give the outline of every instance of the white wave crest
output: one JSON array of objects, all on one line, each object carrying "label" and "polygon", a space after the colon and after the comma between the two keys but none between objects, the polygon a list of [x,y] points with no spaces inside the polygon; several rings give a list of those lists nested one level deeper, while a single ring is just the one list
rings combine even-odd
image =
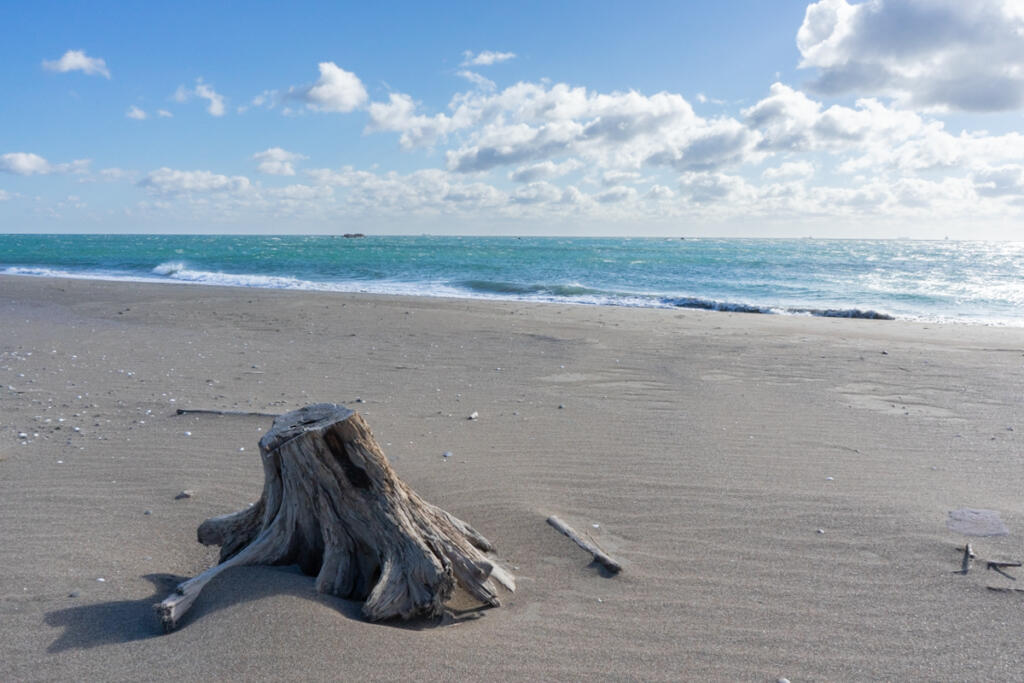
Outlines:
[{"label": "white wave crest", "polygon": [[153,268],[152,271],[154,274],[167,276],[172,275],[180,271],[186,270],[186,265],[182,262],[165,262]]}]

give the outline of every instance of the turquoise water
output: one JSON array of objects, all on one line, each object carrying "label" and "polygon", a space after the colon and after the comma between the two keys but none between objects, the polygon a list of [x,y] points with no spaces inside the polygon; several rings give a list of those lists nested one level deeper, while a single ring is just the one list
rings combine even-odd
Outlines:
[{"label": "turquoise water", "polygon": [[208,284],[215,285],[562,302],[601,305],[697,308],[783,314],[894,318],[1024,326],[1024,243],[937,241],[598,238],[422,237],[222,236],[0,235],[0,274]]}]

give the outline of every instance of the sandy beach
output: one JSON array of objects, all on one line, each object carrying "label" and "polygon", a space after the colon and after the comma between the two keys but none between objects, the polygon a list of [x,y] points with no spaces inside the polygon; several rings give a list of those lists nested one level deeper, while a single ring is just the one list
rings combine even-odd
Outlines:
[{"label": "sandy beach", "polygon": [[[1024,569],[988,570],[987,560],[1024,560],[1024,418],[1024,329],[667,310],[0,277],[0,680],[778,680],[1009,680],[1020,677],[1024,593],[988,590],[1023,585]],[[240,510],[258,497],[264,480],[256,444],[272,419],[255,416],[175,415],[178,407],[280,413],[320,401],[343,403],[363,415],[400,476],[420,495],[474,525],[497,546],[496,557],[519,581],[500,608],[467,611],[441,622],[366,623],[356,603],[316,594],[312,579],[289,567],[238,568],[210,583],[179,629],[165,636],[151,607],[183,580],[216,563],[216,550],[196,543],[196,527],[206,518]],[[625,566],[620,576],[605,577],[584,552],[544,523],[552,513],[585,532]],[[964,507],[996,511],[1010,533],[970,538],[946,527],[950,512]],[[967,574],[958,573],[966,540],[978,555]]]}]

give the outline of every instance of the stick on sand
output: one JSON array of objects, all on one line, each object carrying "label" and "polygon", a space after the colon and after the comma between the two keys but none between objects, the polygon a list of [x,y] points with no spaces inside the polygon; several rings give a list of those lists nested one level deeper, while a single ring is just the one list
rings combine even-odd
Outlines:
[{"label": "stick on sand", "polygon": [[179,408],[176,412],[177,415],[197,414],[206,414],[230,416],[241,416],[278,417],[278,414],[248,411],[230,410],[202,409],[185,409]]},{"label": "stick on sand", "polygon": [[556,516],[551,516],[547,519],[547,523],[571,539],[579,546],[593,555],[594,560],[602,565],[614,574],[619,573],[622,569],[621,565],[610,557],[594,543],[580,536],[577,532]]}]

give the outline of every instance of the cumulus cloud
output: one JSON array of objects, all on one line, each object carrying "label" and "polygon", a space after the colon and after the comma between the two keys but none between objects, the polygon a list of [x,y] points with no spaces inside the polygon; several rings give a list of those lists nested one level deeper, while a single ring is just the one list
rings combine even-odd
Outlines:
[{"label": "cumulus cloud", "polygon": [[0,170],[18,175],[26,175],[45,174],[51,172],[51,166],[44,157],[31,153],[22,153],[7,153],[0,156]]},{"label": "cumulus cloud", "polygon": [[0,171],[24,176],[69,173],[85,173],[91,161],[85,159],[59,164],[52,164],[42,157],[33,153],[16,152],[0,155]]},{"label": "cumulus cloud", "polygon": [[635,188],[619,185],[610,188],[596,195],[594,198],[597,202],[604,204],[620,203],[631,199],[635,199],[638,194]]},{"label": "cumulus cloud", "polygon": [[505,193],[486,183],[450,183],[447,191],[443,198],[445,202],[453,204],[463,209],[470,208],[490,208],[499,206],[507,202]]},{"label": "cumulus cloud", "polygon": [[483,51],[474,55],[473,51],[465,51],[462,66],[487,66],[513,59],[517,56],[515,53],[509,52]]},{"label": "cumulus cloud", "polygon": [[0,190],[0,201],[8,201],[11,197],[10,193],[7,192],[1,189]]},{"label": "cumulus cloud", "polygon": [[343,69],[332,62],[323,62],[318,65],[320,77],[312,86],[301,88],[294,88],[289,91],[289,96],[305,101],[307,107],[318,111],[344,113],[350,112],[364,105],[368,97],[365,87],[356,75]]},{"label": "cumulus cloud", "polygon": [[228,176],[202,170],[184,171],[163,167],[147,174],[137,185],[159,195],[174,195],[198,193],[217,193],[240,194],[250,191],[252,186],[248,178],[241,176]]},{"label": "cumulus cloud", "polygon": [[[207,112],[214,117],[220,117],[224,115],[226,110],[225,103],[225,98],[214,90],[212,86],[208,84],[200,77],[196,79],[196,87],[193,89],[188,89],[183,85],[179,85],[172,97],[173,100],[180,103],[184,103],[193,97],[199,97],[208,101]],[[168,117],[171,114],[167,112]]]},{"label": "cumulus cloud", "polygon": [[491,185],[479,182],[465,183],[440,169],[426,169],[403,175],[392,172],[380,174],[346,167],[339,170],[316,169],[307,173],[317,184],[344,188],[343,205],[357,211],[370,211],[404,215],[408,213],[428,214],[463,213],[486,209],[501,209],[509,204],[509,198],[505,193]]},{"label": "cumulus cloud", "polygon": [[61,73],[73,71],[80,71],[88,75],[100,75],[110,80],[111,76],[104,59],[88,57],[83,50],[68,50],[62,57],[56,60],[43,60],[42,65],[44,69]]},{"label": "cumulus cloud", "polygon": [[160,109],[157,111],[157,115],[162,118],[170,118],[174,115],[169,111],[164,109]]},{"label": "cumulus cloud", "polygon": [[569,173],[580,168],[582,164],[573,158],[557,164],[550,160],[520,167],[509,173],[509,179],[518,182],[526,183],[538,180],[558,177]]},{"label": "cumulus cloud", "polygon": [[714,172],[689,172],[683,174],[680,179],[680,189],[685,196],[695,203],[700,204],[747,201],[756,195],[756,190],[745,181],[742,177]]},{"label": "cumulus cloud", "polygon": [[554,185],[543,181],[528,184],[519,188],[512,194],[511,199],[514,203],[523,204],[537,204],[557,201],[561,199],[563,193],[561,189]]},{"label": "cumulus cloud", "polygon": [[632,184],[641,180],[643,176],[640,173],[632,171],[612,170],[602,174],[601,178],[601,182],[604,186],[611,187],[626,184]]},{"label": "cumulus cloud", "polygon": [[887,107],[875,99],[858,99],[854,108],[835,105],[825,108],[805,94],[781,83],[774,83],[768,96],[742,112],[749,127],[762,136],[757,146],[762,150],[790,152],[849,149],[854,149],[859,145],[878,143],[893,144],[921,134],[929,128],[941,127],[941,123],[927,122],[916,113]]},{"label": "cumulus cloud", "polygon": [[279,147],[274,147],[253,155],[252,159],[259,162],[257,167],[260,172],[272,175],[295,176],[294,162],[308,158],[300,154],[289,152]]},{"label": "cumulus cloud", "polygon": [[135,105],[131,105],[127,111],[125,115],[128,118],[139,120],[145,120],[147,116],[146,112]]},{"label": "cumulus cloud", "polygon": [[651,186],[644,196],[648,199],[658,201],[665,200],[669,200],[675,197],[676,193],[669,187],[660,184],[656,184]]},{"label": "cumulus cloud", "polygon": [[499,93],[467,95],[453,102],[453,120],[472,123],[476,128],[464,145],[446,152],[448,169],[460,172],[484,172],[500,166],[516,165],[562,156],[578,157],[604,168],[638,168],[644,165],[668,166],[681,170],[712,169],[739,162],[754,152],[753,147],[757,140],[740,122],[730,118],[705,119],[696,115],[687,101],[679,95],[663,92],[648,96],[635,92],[596,93],[562,84],[547,87],[541,84],[519,83]]},{"label": "cumulus cloud", "polygon": [[976,192],[981,196],[990,197],[1024,196],[1024,167],[1017,165],[1006,165],[1001,167],[978,169],[971,177]]},{"label": "cumulus cloud", "polygon": [[765,169],[761,176],[766,179],[801,179],[808,178],[814,175],[815,170],[813,164],[807,161],[797,161],[793,162],[785,162],[778,166]]},{"label": "cumulus cloud", "polygon": [[368,110],[370,121],[367,127],[367,131],[391,131],[400,133],[400,144],[407,149],[431,145],[456,130],[472,124],[472,117],[464,110],[460,110],[452,117],[440,112],[432,117],[417,113],[417,103],[408,95],[400,93],[391,93],[388,102],[374,102],[369,105]]},{"label": "cumulus cloud", "polygon": [[801,67],[818,69],[818,76],[811,84],[812,89],[823,94],[861,93],[890,96],[904,106],[971,111],[994,111],[1020,109],[1024,104],[1024,12],[1017,0],[877,0],[851,5],[847,0],[821,0],[808,6],[796,40],[802,56]]},{"label": "cumulus cloud", "polygon": [[330,199],[334,193],[333,188],[325,185],[315,186],[300,184],[294,184],[285,187],[272,189],[267,192],[269,196],[290,202],[300,202],[314,200]]}]

